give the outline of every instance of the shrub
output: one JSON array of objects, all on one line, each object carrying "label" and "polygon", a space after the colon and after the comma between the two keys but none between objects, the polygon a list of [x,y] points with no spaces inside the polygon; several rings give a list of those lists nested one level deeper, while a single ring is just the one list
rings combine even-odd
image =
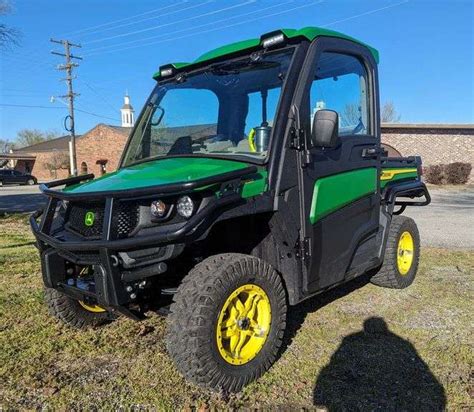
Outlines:
[{"label": "shrub", "polygon": [[438,185],[443,183],[444,167],[444,165],[430,165],[432,166],[427,166],[424,170],[424,175],[426,182],[433,184]]},{"label": "shrub", "polygon": [[446,165],[442,164],[438,165],[433,165],[425,167],[423,172],[426,182],[437,185],[444,184],[464,184],[468,182],[472,167],[471,163],[455,162]]},{"label": "shrub", "polygon": [[470,163],[456,162],[444,166],[444,178],[448,184],[464,184],[468,182],[470,174],[472,169],[472,165]]}]

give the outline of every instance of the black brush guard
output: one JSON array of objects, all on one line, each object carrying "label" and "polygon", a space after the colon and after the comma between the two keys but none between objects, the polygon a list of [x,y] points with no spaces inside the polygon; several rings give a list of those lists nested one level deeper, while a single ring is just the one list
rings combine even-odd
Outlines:
[{"label": "black brush guard", "polygon": [[[48,198],[48,203],[44,210],[36,212],[30,216],[30,225],[37,241],[37,246],[40,252],[44,285],[49,288],[54,288],[75,299],[82,300],[88,297],[95,299],[99,305],[137,319],[143,317],[142,313],[128,309],[131,299],[126,291],[121,271],[117,263],[116,253],[143,247],[164,245],[172,243],[184,243],[194,236],[207,230],[219,214],[224,212],[229,206],[242,204],[246,202],[241,196],[240,190],[242,179],[257,172],[256,166],[250,166],[243,169],[189,182],[123,191],[112,191],[83,194],[65,192],[51,189],[60,186],[71,186],[95,178],[92,174],[75,177],[40,185],[40,189]],[[220,184],[219,195],[207,203],[203,208],[180,227],[159,233],[122,239],[112,239],[112,218],[114,211],[114,201],[119,199],[178,194],[189,192],[196,188]],[[53,221],[59,202],[63,200],[105,200],[104,218],[101,238],[96,240],[82,240],[66,241],[56,238],[52,232]],[[90,252],[98,255],[98,262],[94,266],[95,293],[66,284],[66,256],[76,252]]]}]

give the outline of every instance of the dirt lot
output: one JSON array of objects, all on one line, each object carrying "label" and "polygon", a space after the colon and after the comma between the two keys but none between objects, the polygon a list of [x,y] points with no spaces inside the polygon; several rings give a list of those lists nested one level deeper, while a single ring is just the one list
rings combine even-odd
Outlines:
[{"label": "dirt lot", "polygon": [[443,410],[472,410],[474,406],[472,328],[474,252],[470,251],[425,248],[422,253],[420,272],[414,286],[402,291],[382,289],[360,280],[304,303],[291,311],[289,332],[282,356],[269,373],[237,395],[209,394],[184,382],[174,368],[166,353],[164,343],[165,320],[156,314],[140,324],[123,318],[102,329],[78,332],[59,325],[49,317],[43,303],[39,263],[24,217],[11,216],[0,221],[0,407],[17,409],[50,408],[75,409],[133,407],[137,409],[214,408],[232,408],[241,407],[289,410],[325,406],[332,410]]}]

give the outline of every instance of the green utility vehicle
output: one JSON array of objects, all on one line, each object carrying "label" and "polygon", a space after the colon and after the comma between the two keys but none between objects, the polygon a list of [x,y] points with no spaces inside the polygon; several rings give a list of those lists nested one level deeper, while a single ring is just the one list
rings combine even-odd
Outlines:
[{"label": "green utility vehicle", "polygon": [[96,179],[90,174],[41,185],[41,190],[50,199],[44,211],[35,213],[30,220],[40,254],[47,301],[52,314],[69,325],[80,327],[103,324],[122,314],[139,321],[149,311],[168,312],[167,348],[179,371],[193,383],[216,390],[237,391],[269,369],[279,354],[286,325],[287,307],[366,273],[376,285],[402,289],[413,283],[419,260],[419,233],[413,220],[400,215],[407,206],[423,206],[431,201],[421,177],[421,161],[419,157],[388,158],[380,144],[380,114],[376,50],[348,36],[328,30],[310,27],[299,30],[280,30],[213,50],[192,62],[163,65],[154,77],[157,83],[139,117],[124,150],[118,170]]}]

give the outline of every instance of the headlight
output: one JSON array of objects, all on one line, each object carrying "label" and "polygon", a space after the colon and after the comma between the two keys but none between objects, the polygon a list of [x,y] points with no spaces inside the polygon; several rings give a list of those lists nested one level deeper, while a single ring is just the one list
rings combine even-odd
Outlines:
[{"label": "headlight", "polygon": [[160,218],[164,216],[166,212],[166,205],[163,201],[159,200],[156,200],[151,203],[150,207],[150,211],[153,217],[155,217]]},{"label": "headlight", "polygon": [[185,218],[188,218],[192,216],[194,209],[194,204],[192,200],[189,196],[184,196],[180,198],[179,197],[177,204],[177,211],[179,215]]}]

